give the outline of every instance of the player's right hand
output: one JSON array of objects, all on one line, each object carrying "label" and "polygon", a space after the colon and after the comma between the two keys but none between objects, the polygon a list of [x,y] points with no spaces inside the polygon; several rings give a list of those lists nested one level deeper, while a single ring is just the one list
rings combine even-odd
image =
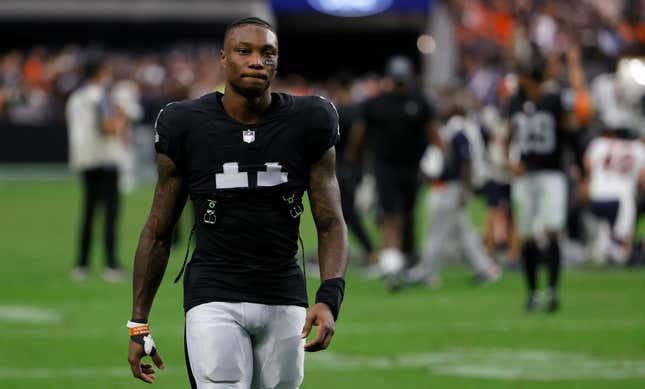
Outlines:
[{"label": "player's right hand", "polygon": [[[152,365],[148,364],[142,363],[142,358],[146,355],[143,345],[130,340],[128,355],[128,360],[134,377],[151,384],[154,382],[155,376],[155,371]],[[163,370],[165,366],[158,352],[155,352],[151,357],[154,363],[158,368]]]}]

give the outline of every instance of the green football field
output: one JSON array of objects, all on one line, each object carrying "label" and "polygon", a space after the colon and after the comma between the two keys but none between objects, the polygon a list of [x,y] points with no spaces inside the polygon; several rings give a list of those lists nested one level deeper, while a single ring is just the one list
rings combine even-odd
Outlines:
[{"label": "green football field", "polygon": [[[324,352],[307,355],[304,388],[622,388],[645,388],[645,273],[641,270],[569,269],[563,274],[563,311],[551,316],[541,313],[529,315],[523,312],[524,289],[519,273],[507,273],[499,283],[479,288],[470,286],[468,270],[452,267],[445,270],[441,290],[412,289],[396,295],[386,294],[380,282],[363,279],[355,268],[349,269],[346,297],[331,348]],[[146,386],[131,377],[126,359],[128,336],[125,327],[131,308],[130,282],[109,285],[99,278],[103,258],[100,244],[93,245],[93,272],[87,283],[73,283],[69,277],[76,251],[76,240],[80,206],[80,188],[72,178],[47,182],[4,180],[0,184],[0,388],[133,388]],[[151,323],[155,339],[168,368],[157,376],[156,388],[188,388],[184,364],[182,290],[171,281],[181,265],[189,223],[183,221],[184,242],[175,248],[152,312]],[[146,186],[125,197],[120,226],[120,257],[129,269],[140,229],[149,209],[152,187]],[[301,225],[306,248],[315,246],[311,218],[307,217]],[[310,278],[310,299],[318,282]],[[94,235],[101,237],[102,226],[98,224]]]}]

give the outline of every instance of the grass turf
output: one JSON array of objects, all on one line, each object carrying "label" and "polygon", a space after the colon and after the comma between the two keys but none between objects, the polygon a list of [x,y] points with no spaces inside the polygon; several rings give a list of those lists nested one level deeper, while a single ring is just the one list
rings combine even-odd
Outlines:
[{"label": "grass turf", "polygon": [[[645,284],[642,270],[566,269],[563,281],[563,310],[556,315],[526,314],[521,309],[525,291],[519,274],[509,273],[497,284],[475,289],[468,284],[468,273],[459,267],[444,270],[443,287],[438,290],[411,289],[396,295],[388,295],[378,281],[363,280],[355,269],[349,271],[346,298],[331,350],[307,355],[304,388],[645,388]],[[124,325],[130,314],[131,298],[130,283],[106,284],[100,278],[103,257],[100,244],[101,224],[97,224],[90,280],[75,284],[69,277],[76,251],[76,239],[80,208],[80,186],[73,180],[46,182],[0,182],[1,231],[0,312],[0,388],[131,388],[144,386],[131,377],[126,359],[128,339]],[[188,388],[183,358],[181,288],[171,282],[181,265],[189,225],[185,220],[182,226],[184,241],[173,250],[171,261],[154,305],[150,321],[167,369],[157,375],[156,388]],[[119,253],[125,266],[131,268],[132,256],[153,195],[148,185],[125,197],[121,216]],[[308,215],[301,224],[306,248],[316,247],[312,221]],[[481,220],[481,207],[475,207],[476,220]],[[309,281],[310,297],[318,283]]]}]

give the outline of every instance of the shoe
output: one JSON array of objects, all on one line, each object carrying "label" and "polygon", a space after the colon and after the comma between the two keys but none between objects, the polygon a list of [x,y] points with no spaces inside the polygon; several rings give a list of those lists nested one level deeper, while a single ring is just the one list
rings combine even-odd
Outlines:
[{"label": "shoe", "polygon": [[425,269],[422,265],[418,264],[405,270],[403,274],[403,282],[408,285],[419,285],[425,283],[427,276]]},{"label": "shoe", "polygon": [[386,275],[384,278],[384,284],[386,291],[390,292],[391,293],[395,293],[399,291],[403,288],[404,285],[403,280],[400,274],[389,274],[391,275]]},{"label": "shoe", "polygon": [[474,275],[472,281],[474,285],[480,286],[486,284],[497,282],[501,277],[501,273],[502,275],[501,269],[497,266],[492,266],[487,269]]},{"label": "shoe", "polygon": [[111,283],[117,283],[122,282],[125,278],[125,272],[122,268],[118,267],[112,268],[109,267],[104,270],[102,277],[104,281]]},{"label": "shoe", "polygon": [[439,289],[441,285],[441,278],[437,275],[431,275],[426,277],[423,281],[422,285],[430,289]]},{"label": "shoe", "polygon": [[88,277],[88,271],[87,267],[78,266],[73,269],[73,270],[71,274],[71,277],[73,281],[80,282],[86,281]]},{"label": "shoe", "polygon": [[424,268],[420,265],[416,265],[404,271],[402,278],[403,285],[410,287],[415,286],[422,286],[434,289],[438,288],[440,284],[440,279],[438,275],[434,274],[429,275]]},{"label": "shoe", "polygon": [[553,293],[549,296],[546,307],[545,309],[547,313],[554,313],[558,311],[560,307],[559,299],[557,295],[558,294]]},{"label": "shoe", "polygon": [[539,305],[538,302],[537,297],[535,293],[532,293],[528,298],[526,303],[525,308],[527,312],[533,312],[537,310]]}]

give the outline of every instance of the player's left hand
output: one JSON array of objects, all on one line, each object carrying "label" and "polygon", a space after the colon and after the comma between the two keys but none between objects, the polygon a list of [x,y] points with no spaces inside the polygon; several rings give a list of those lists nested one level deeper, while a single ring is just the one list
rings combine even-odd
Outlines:
[{"label": "player's left hand", "polygon": [[[151,384],[155,381],[155,371],[151,364],[142,363],[142,358],[149,354],[144,351],[144,346],[130,339],[128,354],[128,360],[134,377]],[[158,368],[163,370],[165,366],[158,352],[155,351],[151,357],[154,363]]]},{"label": "player's left hand", "polygon": [[315,338],[304,345],[305,351],[312,352],[320,351],[325,349],[328,347],[335,332],[334,327],[335,322],[330,308],[325,303],[317,303],[308,312],[301,336],[301,337],[306,339],[310,333],[313,325],[314,326],[318,327]]}]

